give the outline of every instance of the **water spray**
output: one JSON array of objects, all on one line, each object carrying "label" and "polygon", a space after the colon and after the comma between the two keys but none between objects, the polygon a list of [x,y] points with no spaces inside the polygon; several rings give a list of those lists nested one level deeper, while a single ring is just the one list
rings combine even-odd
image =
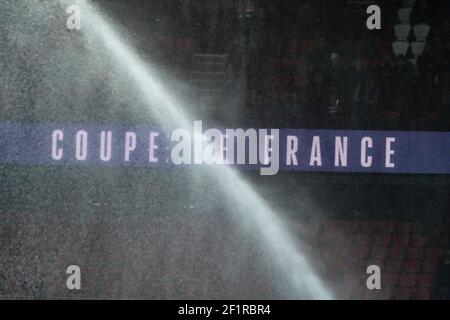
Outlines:
[{"label": "water spray", "polygon": [[[301,244],[289,234],[288,230],[278,215],[254,189],[251,185],[242,179],[232,168],[225,166],[209,168],[208,174],[216,180],[228,201],[231,211],[248,224],[252,225],[261,245],[271,253],[280,272],[292,287],[290,296],[294,298],[323,299],[332,299],[333,295],[324,284],[302,251]],[[149,104],[151,113],[163,128],[190,128],[191,122],[187,110],[162,83],[158,75],[160,73],[147,62],[143,61],[131,46],[127,45],[125,39],[118,30],[102,13],[100,9],[89,1],[79,0],[69,4],[77,4],[81,9],[83,26],[81,31],[89,35],[100,39],[108,53],[118,66],[122,68],[133,81],[143,98]],[[62,2],[64,6],[68,4],[67,0]]]}]

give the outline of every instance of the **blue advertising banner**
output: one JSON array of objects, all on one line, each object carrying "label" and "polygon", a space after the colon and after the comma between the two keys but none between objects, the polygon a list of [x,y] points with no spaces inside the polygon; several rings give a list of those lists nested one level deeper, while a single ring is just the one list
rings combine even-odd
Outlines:
[{"label": "blue advertising banner", "polygon": [[433,174],[450,174],[450,132],[415,132],[275,129],[226,129],[214,128],[204,129],[201,121],[194,121],[192,128],[183,128],[166,131],[142,125],[132,127],[113,125],[85,125],[27,124],[5,123],[0,125],[0,164],[47,165],[86,165],[148,167],[152,168],[197,165],[230,165],[238,168],[260,170],[262,175],[272,175],[282,171],[347,172]]}]

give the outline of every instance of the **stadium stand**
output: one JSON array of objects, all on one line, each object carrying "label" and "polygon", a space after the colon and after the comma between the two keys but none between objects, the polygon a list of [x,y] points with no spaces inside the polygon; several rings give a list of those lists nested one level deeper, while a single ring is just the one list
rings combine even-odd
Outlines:
[{"label": "stadium stand", "polygon": [[[325,222],[310,242],[318,245],[312,245],[309,253],[327,266],[323,271],[332,287],[338,292],[341,299],[429,299],[433,297],[433,292],[439,289],[435,286],[438,267],[442,262],[448,239],[448,221],[441,225],[438,238],[433,241],[425,235],[422,224],[400,221],[349,221],[332,219]],[[369,265],[378,265],[382,271],[382,290],[367,291],[365,271]]]}]

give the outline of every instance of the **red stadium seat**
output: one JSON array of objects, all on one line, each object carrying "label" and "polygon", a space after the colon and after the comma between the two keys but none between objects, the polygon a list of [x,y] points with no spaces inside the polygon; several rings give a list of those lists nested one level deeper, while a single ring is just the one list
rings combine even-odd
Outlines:
[{"label": "red stadium seat", "polygon": [[339,238],[339,240],[338,245],[341,246],[351,247],[353,243],[354,234],[352,233],[343,233]]},{"label": "red stadium seat", "polygon": [[408,273],[415,274],[419,273],[421,265],[420,261],[416,260],[413,260],[409,261],[405,261],[404,266],[404,270]]},{"label": "red stadium seat", "polygon": [[386,247],[382,247],[374,246],[371,251],[371,258],[379,259],[383,259],[386,255],[387,253],[387,249]]},{"label": "red stadium seat", "polygon": [[283,73],[288,73],[293,71],[295,64],[295,60],[287,58],[283,58],[280,63],[279,67],[279,71]]},{"label": "red stadium seat", "polygon": [[409,233],[397,233],[399,234],[394,234],[392,238],[392,246],[397,247],[407,247],[409,242]]},{"label": "red stadium seat", "polygon": [[401,113],[396,111],[385,111],[384,114],[384,118],[387,120],[398,120],[396,119],[400,118]]},{"label": "red stadium seat", "polygon": [[295,55],[297,53],[298,49],[300,46],[297,39],[294,39],[290,40],[287,47],[286,52],[289,55]]},{"label": "red stadium seat", "polygon": [[354,285],[358,283],[359,279],[358,280],[358,276],[351,272],[344,272],[343,277],[343,282],[346,284]]},{"label": "red stadium seat", "polygon": [[174,39],[170,37],[164,37],[161,39],[161,43],[164,49],[171,49],[173,45],[174,41]]},{"label": "red stadium seat", "polygon": [[443,251],[443,249],[441,248],[426,248],[425,251],[425,259],[430,260],[438,260],[442,257]]},{"label": "red stadium seat", "polygon": [[279,89],[282,90],[286,90],[289,86],[292,80],[292,77],[288,75],[281,75],[279,79]]},{"label": "red stadium seat", "polygon": [[348,300],[353,299],[354,291],[354,289],[348,286],[347,286],[343,285],[345,286],[339,287],[336,290],[335,288],[336,294],[336,298],[339,300]]},{"label": "red stadium seat", "polygon": [[419,234],[413,234],[411,238],[411,245],[415,247],[423,247],[425,245],[426,241],[425,237]]},{"label": "red stadium seat", "polygon": [[377,46],[377,52],[381,55],[379,56],[384,56],[389,52],[391,51],[391,43],[387,41],[382,41],[384,42],[380,42]]},{"label": "red stadium seat", "polygon": [[420,248],[408,248],[407,250],[406,259],[409,260],[419,261],[422,260],[424,251],[424,249]]},{"label": "red stadium seat", "polygon": [[366,246],[370,246],[372,243],[372,234],[368,233],[360,233],[362,234],[357,234],[355,237],[355,243],[358,245]]},{"label": "red stadium seat", "polygon": [[425,273],[434,273],[436,270],[437,264],[437,260],[424,260],[422,264],[422,272]]},{"label": "red stadium seat", "polygon": [[361,288],[357,288],[352,290],[350,295],[351,299],[356,300],[369,300],[370,298],[370,293],[368,289],[363,287]]},{"label": "red stadium seat", "polygon": [[391,240],[391,236],[390,234],[382,233],[376,233],[374,237],[375,241],[375,245],[378,246],[388,246]]},{"label": "red stadium seat", "polygon": [[387,221],[389,222],[383,221],[377,223],[377,231],[380,233],[386,233],[390,234],[391,233],[395,230],[396,224],[395,222]]},{"label": "red stadium seat", "polygon": [[386,263],[386,271],[390,273],[396,273],[400,272],[402,265],[402,261],[400,260],[388,260]]},{"label": "red stadium seat", "polygon": [[352,259],[357,261],[361,261],[367,257],[369,249],[369,247],[368,245],[364,243],[359,243],[357,241],[355,247],[352,248]]},{"label": "red stadium seat", "polygon": [[419,287],[426,288],[432,288],[434,284],[434,275],[425,275],[423,274],[419,276]]},{"label": "red stadium seat", "polygon": [[263,71],[264,75],[269,76],[274,74],[277,67],[277,63],[275,59],[269,58],[265,60],[263,64]]},{"label": "red stadium seat", "polygon": [[415,290],[415,298],[419,300],[430,300],[432,296],[432,290],[430,289],[419,288]]},{"label": "red stadium seat", "polygon": [[444,235],[443,233],[439,239],[437,244],[440,246],[444,246],[447,245],[447,244],[449,240],[449,235],[448,233],[444,233]]},{"label": "red stadium seat", "polygon": [[407,300],[411,299],[413,291],[411,288],[397,287],[394,291],[394,298],[398,300]]},{"label": "red stadium seat", "polygon": [[362,276],[360,275],[366,276],[366,275],[367,266],[366,259],[359,259],[352,254],[348,260],[349,272],[352,272],[356,274],[360,277]]},{"label": "red stadium seat", "polygon": [[397,224],[397,232],[400,233],[410,233],[411,229],[412,228],[411,223],[407,222],[401,222]]},{"label": "red stadium seat", "polygon": [[333,232],[325,232],[323,233],[322,234],[321,243],[328,246],[329,245],[334,243],[335,237],[336,234]]},{"label": "red stadium seat", "polygon": [[387,258],[391,260],[403,260],[404,257],[406,252],[406,248],[398,247],[390,247],[388,250],[388,254]]},{"label": "red stadium seat", "polygon": [[346,222],[342,222],[339,224],[339,228],[343,230],[341,231],[345,233],[350,233],[354,234],[357,232],[359,223],[356,221],[344,221]]},{"label": "red stadium seat", "polygon": [[380,290],[369,290],[365,289],[368,291],[367,296],[368,299],[371,300],[388,300],[391,298],[392,294],[392,289],[390,288],[383,288]]},{"label": "red stadium seat", "polygon": [[375,222],[368,221],[364,221],[360,223],[360,229],[362,233],[364,233],[371,234],[375,232],[377,226]]},{"label": "red stadium seat", "polygon": [[393,287],[397,284],[398,280],[398,274],[388,272],[390,273],[382,273],[381,280],[381,284],[382,288],[389,288]]},{"label": "red stadium seat", "polygon": [[301,75],[299,76],[295,76],[294,81],[295,88],[300,89],[302,89],[306,87],[308,83],[307,81],[308,81],[307,77],[305,75]]},{"label": "red stadium seat", "polygon": [[414,222],[412,226],[412,232],[417,233],[423,233],[424,229],[423,227],[423,223],[421,222]]},{"label": "red stadium seat", "polygon": [[332,263],[333,266],[331,270],[331,275],[330,273],[331,278],[335,278],[336,274],[337,273],[341,274],[347,272],[348,272],[348,267],[347,263],[348,261],[339,257],[336,257]]},{"label": "red stadium seat", "polygon": [[336,247],[336,255],[338,258],[347,259],[349,256],[351,251],[349,246],[340,246]]},{"label": "red stadium seat", "polygon": [[404,287],[411,287],[415,286],[417,278],[417,276],[412,274],[404,274],[399,277],[399,284]]},{"label": "red stadium seat", "polygon": [[300,47],[303,53],[308,53],[312,52],[315,48],[316,46],[316,42],[314,41],[308,40],[304,40],[300,42]]},{"label": "red stadium seat", "polygon": [[324,230],[322,230],[326,233],[335,233],[338,229],[337,230],[337,225],[335,221],[333,220],[329,220],[324,223]]}]

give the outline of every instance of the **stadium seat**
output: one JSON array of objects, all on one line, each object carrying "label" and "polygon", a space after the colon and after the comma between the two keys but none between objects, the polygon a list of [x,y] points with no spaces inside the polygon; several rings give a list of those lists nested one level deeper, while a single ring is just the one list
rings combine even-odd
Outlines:
[{"label": "stadium seat", "polygon": [[411,288],[397,287],[394,291],[394,298],[400,300],[408,300],[411,298],[413,291]]},{"label": "stadium seat", "polygon": [[337,230],[337,225],[335,221],[333,220],[329,220],[325,222],[324,227],[324,232],[327,233],[335,233]]},{"label": "stadium seat", "polygon": [[417,41],[420,42],[426,42],[428,36],[430,31],[430,26],[427,24],[419,24],[415,26],[414,27],[414,33]]},{"label": "stadium seat", "polygon": [[384,247],[373,246],[371,252],[371,258],[380,259],[384,259],[385,255],[386,256],[387,249],[388,248]]},{"label": "stadium seat", "polygon": [[415,290],[415,298],[419,300],[430,300],[432,296],[432,290],[429,289],[419,288]]},{"label": "stadium seat", "polygon": [[391,247],[388,249],[388,253],[387,258],[391,260],[403,260],[406,250],[405,248],[397,247]]},{"label": "stadium seat", "polygon": [[421,264],[420,261],[414,260],[410,261],[406,261],[405,260],[404,265],[403,269],[407,272],[405,273],[416,274],[420,271]]},{"label": "stadium seat", "polygon": [[377,47],[377,51],[379,55],[380,56],[384,56],[390,52],[391,50],[391,42],[387,41],[383,41],[379,43],[378,43]]},{"label": "stadium seat", "polygon": [[397,247],[407,247],[409,242],[409,233],[397,233],[399,234],[394,234],[392,238],[392,246]]},{"label": "stadium seat", "polygon": [[443,249],[441,248],[426,248],[425,251],[425,259],[430,260],[437,260],[441,258],[443,253]]},{"label": "stadium seat", "polygon": [[366,260],[362,259],[358,259],[352,255],[347,259],[347,264],[346,262],[348,272],[351,272],[358,275],[362,275],[360,274],[366,275],[366,269],[367,267],[364,262]]},{"label": "stadium seat", "polygon": [[413,234],[411,238],[411,245],[415,247],[423,247],[425,245],[426,241],[426,240],[424,236],[419,234]]},{"label": "stadium seat", "polygon": [[345,286],[340,287],[339,286],[337,291],[336,289],[336,295],[338,300],[347,300],[354,299],[355,291],[353,287],[347,286],[343,285]]},{"label": "stadium seat", "polygon": [[436,260],[424,260],[422,264],[422,272],[425,273],[434,273],[436,270],[438,261]]},{"label": "stadium seat", "polygon": [[355,275],[354,273],[350,272],[344,272],[343,275],[342,279],[344,284],[349,285],[347,286],[353,287],[357,285],[359,281],[359,280]]},{"label": "stadium seat", "polygon": [[289,41],[286,51],[287,54],[291,56],[295,55],[297,53],[298,49],[300,46],[297,39],[293,39]]},{"label": "stadium seat", "polygon": [[394,27],[395,34],[397,38],[397,41],[402,42],[406,42],[408,39],[409,35],[411,31],[411,25],[399,24]]},{"label": "stadium seat", "polygon": [[402,24],[406,25],[410,25],[410,20],[412,9],[413,8],[403,8],[399,10],[398,11],[398,16],[401,23]]},{"label": "stadium seat", "polygon": [[353,234],[346,233],[344,234],[339,234],[336,240],[336,245],[338,246],[350,248],[353,242]]},{"label": "stadium seat", "polygon": [[397,284],[398,280],[398,274],[394,273],[382,273],[381,280],[381,284],[382,288],[391,288],[395,286]]},{"label": "stadium seat", "polygon": [[311,40],[304,40],[300,42],[300,47],[303,53],[310,53],[314,50],[316,46],[316,42]]},{"label": "stadium seat", "polygon": [[412,224],[409,222],[399,222],[397,225],[397,230],[395,230],[399,233],[410,233],[412,228]]},{"label": "stadium seat", "polygon": [[447,245],[449,240],[449,235],[448,233],[445,233],[441,234],[441,235],[438,240],[438,245],[443,246]]},{"label": "stadium seat", "polygon": [[376,223],[369,221],[364,221],[360,223],[359,227],[362,233],[364,233],[371,234],[375,232],[377,226]]},{"label": "stadium seat", "polygon": [[283,58],[280,63],[279,67],[279,71],[283,73],[288,73],[292,72],[295,64],[295,60],[287,58]]},{"label": "stadium seat", "polygon": [[387,221],[389,222],[383,221],[377,223],[377,231],[380,233],[390,234],[391,233],[395,230],[396,224],[395,222]]},{"label": "stadium seat", "polygon": [[398,260],[388,260],[386,263],[386,271],[390,273],[396,273],[400,272],[402,265],[402,261]]},{"label": "stadium seat", "polygon": [[369,290],[366,288],[357,288],[352,290],[350,295],[351,299],[356,300],[369,300],[370,298],[370,290]]},{"label": "stadium seat", "polygon": [[172,47],[174,43],[174,39],[171,37],[164,37],[161,39],[161,43],[164,49],[166,50],[170,50]]},{"label": "stadium seat", "polygon": [[273,75],[277,67],[277,63],[276,59],[270,58],[266,58],[263,64],[263,73],[268,76],[269,76]]},{"label": "stadium seat", "polygon": [[365,289],[368,291],[367,296],[368,300],[388,300],[391,298],[392,294],[392,289],[390,288],[383,288],[383,286],[381,290],[369,290]]},{"label": "stadium seat", "polygon": [[422,260],[424,251],[422,248],[413,248],[411,247],[407,249],[406,258],[407,260],[412,261],[418,261]]},{"label": "stadium seat", "polygon": [[400,112],[396,111],[386,111],[382,114],[384,114],[384,118],[387,120],[395,120],[399,119],[399,118],[401,114]]},{"label": "stadium seat", "polygon": [[335,251],[338,258],[345,259],[347,259],[351,253],[350,246],[338,246]]},{"label": "stadium seat", "polygon": [[378,246],[387,247],[389,244],[391,240],[391,235],[389,234],[382,234],[378,233],[379,234],[375,234],[374,238],[375,240],[375,245]]},{"label": "stadium seat", "polygon": [[415,233],[423,233],[424,229],[423,228],[423,223],[421,222],[414,222],[412,225],[412,232]]},{"label": "stadium seat", "polygon": [[434,284],[434,275],[425,275],[425,274],[419,276],[419,287],[426,288],[432,288]]},{"label": "stadium seat", "polygon": [[292,77],[289,75],[285,74],[285,75],[280,76],[279,81],[279,89],[284,90],[286,90],[289,86],[292,80]]},{"label": "stadium seat", "polygon": [[322,233],[321,242],[322,244],[328,246],[333,244],[335,239],[335,233],[333,232],[324,232]]},{"label": "stadium seat", "polygon": [[359,243],[357,241],[355,247],[352,248],[352,257],[354,260],[361,261],[366,258],[369,250],[369,246],[368,245],[364,243]]},{"label": "stadium seat", "polygon": [[399,278],[399,284],[404,287],[414,287],[416,283],[417,277],[416,275],[412,274],[401,274]]},{"label": "stadium seat", "polygon": [[295,76],[294,81],[295,88],[299,89],[303,89],[307,86],[308,82],[307,82],[308,80],[306,76],[305,75],[301,75],[299,76]]},{"label": "stadium seat", "polygon": [[369,246],[372,244],[372,234],[370,233],[360,233],[355,236],[355,241],[358,245]]},{"label": "stadium seat", "polygon": [[336,223],[340,231],[345,232],[355,233],[357,230],[358,226],[358,222],[356,221],[337,221]]}]

